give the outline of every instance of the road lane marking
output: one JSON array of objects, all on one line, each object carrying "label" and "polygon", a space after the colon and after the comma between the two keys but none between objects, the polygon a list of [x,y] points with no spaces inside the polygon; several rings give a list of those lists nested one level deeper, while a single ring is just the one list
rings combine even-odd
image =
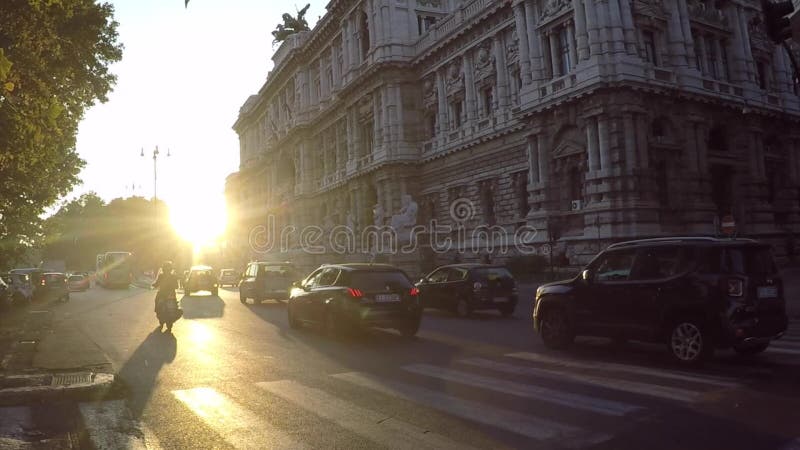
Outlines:
[{"label": "road lane marking", "polygon": [[390,396],[402,398],[459,417],[538,440],[557,442],[561,448],[581,448],[601,443],[611,439],[612,435],[604,433],[591,433],[578,427],[494,407],[480,403],[462,399],[425,388],[387,380],[357,372],[330,375],[335,378],[362,387],[377,391]]},{"label": "road lane marking", "polygon": [[680,372],[663,370],[623,364],[593,361],[581,361],[573,359],[558,358],[546,355],[527,352],[518,352],[504,355],[512,358],[535,362],[546,363],[567,367],[583,369],[591,369],[610,370],[677,380],[686,381],[728,388],[741,387],[741,383],[728,378],[714,376],[700,375],[696,375]]},{"label": "road lane marking", "polygon": [[524,366],[520,366],[478,358],[470,358],[457,361],[460,363],[506,373],[520,375],[530,375],[559,381],[567,380],[622,391],[670,400],[692,403],[700,399],[700,393],[696,391],[625,380],[546,369]]},{"label": "road lane marking", "polygon": [[264,419],[245,409],[226,396],[209,387],[200,387],[192,389],[171,391],[173,395],[186,406],[229,444],[236,448],[303,448],[300,444]]},{"label": "road lane marking", "polygon": [[385,414],[364,408],[329,394],[319,389],[308,387],[291,380],[283,380],[271,382],[258,382],[256,386],[334,423],[339,426],[374,442],[391,448],[412,450],[417,449],[467,449],[471,447],[453,441],[441,435],[391,417]]},{"label": "road lane marking", "polygon": [[521,397],[539,400],[564,406],[612,416],[623,416],[632,412],[642,410],[642,407],[604,399],[550,389],[529,384],[523,384],[459,371],[426,364],[414,364],[401,367],[402,369],[413,373],[513,395]]},{"label": "road lane marking", "polygon": [[127,407],[124,400],[114,400],[90,403],[86,402],[78,404],[85,429],[94,449],[99,450],[113,450],[118,449],[139,450],[154,449],[159,447],[149,447],[146,442],[140,424],[132,418],[130,411]]}]

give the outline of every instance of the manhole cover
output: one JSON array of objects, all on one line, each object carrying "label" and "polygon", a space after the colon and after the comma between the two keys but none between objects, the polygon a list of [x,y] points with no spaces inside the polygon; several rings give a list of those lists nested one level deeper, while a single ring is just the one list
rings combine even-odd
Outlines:
[{"label": "manhole cover", "polygon": [[92,378],[92,373],[72,373],[70,374],[59,374],[53,375],[52,384],[54,386],[62,386],[74,384],[86,383],[90,383]]}]

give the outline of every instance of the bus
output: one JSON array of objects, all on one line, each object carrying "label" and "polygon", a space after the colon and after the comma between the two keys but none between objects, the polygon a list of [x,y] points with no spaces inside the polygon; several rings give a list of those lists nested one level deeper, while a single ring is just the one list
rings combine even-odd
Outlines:
[{"label": "bus", "polygon": [[96,283],[106,288],[115,288],[113,287],[127,288],[133,280],[133,254],[129,252],[115,251],[117,252],[107,252],[102,254],[98,254],[96,258],[96,270],[95,277]]}]

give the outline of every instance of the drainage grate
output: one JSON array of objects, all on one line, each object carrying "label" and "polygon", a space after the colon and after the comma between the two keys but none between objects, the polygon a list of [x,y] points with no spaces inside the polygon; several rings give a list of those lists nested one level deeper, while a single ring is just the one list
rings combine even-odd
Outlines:
[{"label": "drainage grate", "polygon": [[92,373],[71,373],[67,374],[57,374],[53,375],[51,386],[64,386],[74,384],[81,384],[90,383],[92,379]]}]

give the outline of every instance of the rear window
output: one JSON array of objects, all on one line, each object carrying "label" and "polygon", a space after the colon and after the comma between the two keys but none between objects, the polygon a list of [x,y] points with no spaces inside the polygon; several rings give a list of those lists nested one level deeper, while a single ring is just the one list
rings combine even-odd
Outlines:
[{"label": "rear window", "polygon": [[234,270],[222,270],[222,275],[225,276],[232,275],[234,274]]},{"label": "rear window", "polygon": [[728,273],[751,275],[769,275],[777,272],[777,268],[774,261],[771,249],[768,247],[744,247],[740,248],[727,248],[722,263],[723,270]]},{"label": "rear window", "polygon": [[472,275],[473,279],[481,281],[490,281],[512,279],[513,277],[510,272],[506,269],[502,267],[495,268],[480,268],[472,270]]},{"label": "rear window", "polygon": [[194,271],[194,274],[197,276],[209,276],[211,275],[211,271],[207,270],[197,270],[199,271]]},{"label": "rear window", "polygon": [[75,282],[80,281],[81,281],[85,278],[82,276],[78,275],[74,275],[69,277],[69,281]]},{"label": "rear window", "polygon": [[385,291],[387,287],[392,290],[398,290],[409,289],[414,286],[405,273],[398,271],[356,271],[350,273],[348,278],[346,276],[344,281],[347,286],[359,289],[365,292],[370,292]]},{"label": "rear window", "polygon": [[63,278],[61,275],[57,274],[50,274],[45,276],[47,282],[55,282],[63,280]]}]

